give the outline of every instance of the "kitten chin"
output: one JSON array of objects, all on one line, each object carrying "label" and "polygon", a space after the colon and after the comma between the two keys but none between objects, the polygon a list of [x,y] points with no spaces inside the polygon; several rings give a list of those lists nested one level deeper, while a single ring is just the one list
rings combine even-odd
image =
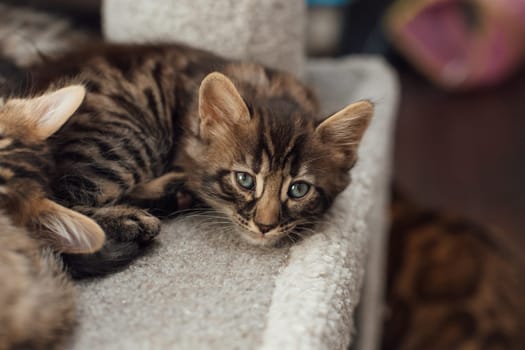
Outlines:
[{"label": "kitten chin", "polygon": [[251,231],[240,227],[236,227],[236,231],[239,236],[245,241],[250,244],[255,246],[266,247],[270,247],[275,246],[284,239],[288,235],[284,235],[276,233],[275,235],[271,234],[263,234]]},{"label": "kitten chin", "polygon": [[221,208],[215,211],[225,216],[223,217],[232,223],[231,228],[232,233],[236,235],[249,244],[262,247],[270,247],[278,245],[292,230],[285,232],[279,227],[276,228],[264,234],[258,232],[255,226],[249,221],[247,226],[243,221],[243,219],[238,217],[236,213],[223,207],[218,207]]},{"label": "kitten chin", "polygon": [[260,234],[262,233],[252,231],[244,228],[241,228],[237,230],[242,239],[251,244],[257,246],[268,247],[277,245],[281,240],[287,236],[286,234],[280,234],[277,232],[270,232],[266,234]]},{"label": "kitten chin", "polygon": [[[295,225],[286,227],[288,229],[284,229],[280,226],[273,229],[263,234],[259,231],[250,220],[249,225],[253,227],[248,227],[233,216],[231,220],[232,220],[235,233],[243,240],[248,243],[252,245],[263,247],[270,247],[277,246],[288,237],[292,235],[294,231]],[[292,238],[290,238],[291,241],[296,241]]]}]

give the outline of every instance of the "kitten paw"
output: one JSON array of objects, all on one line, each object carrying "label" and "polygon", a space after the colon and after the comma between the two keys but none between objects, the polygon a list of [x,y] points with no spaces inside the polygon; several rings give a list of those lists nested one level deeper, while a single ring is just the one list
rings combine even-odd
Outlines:
[{"label": "kitten paw", "polygon": [[96,208],[91,208],[87,214],[96,221],[102,228],[108,237],[121,242],[134,242],[145,243],[150,241],[156,237],[160,232],[161,228],[161,223],[159,219],[153,216],[144,210],[132,207],[119,205],[119,206]]},{"label": "kitten paw", "polygon": [[160,233],[161,227],[161,223],[159,219],[142,210],[136,210],[136,212],[122,217],[123,234],[119,239],[125,241],[129,240],[143,242],[148,242],[152,240]]}]

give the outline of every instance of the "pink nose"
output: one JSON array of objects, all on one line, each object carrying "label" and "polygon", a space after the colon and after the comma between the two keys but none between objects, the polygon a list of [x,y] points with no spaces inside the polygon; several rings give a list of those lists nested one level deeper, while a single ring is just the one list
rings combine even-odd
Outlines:
[{"label": "pink nose", "polygon": [[259,229],[262,234],[264,234],[270,231],[278,225],[276,224],[269,225],[261,224],[256,222],[255,224]]}]

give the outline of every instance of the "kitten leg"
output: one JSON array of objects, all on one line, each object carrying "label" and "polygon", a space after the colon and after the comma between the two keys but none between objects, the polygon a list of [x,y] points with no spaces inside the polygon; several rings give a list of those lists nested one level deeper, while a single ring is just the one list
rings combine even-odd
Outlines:
[{"label": "kitten leg", "polygon": [[173,215],[182,210],[190,208],[195,201],[193,195],[188,191],[184,187],[186,176],[184,172],[180,171],[173,171],[165,174],[148,182],[137,185],[122,200],[122,202],[128,204],[145,209],[152,214],[158,217],[168,217]]},{"label": "kitten leg", "polygon": [[109,237],[102,248],[94,254],[63,254],[62,258],[71,277],[78,279],[82,278],[106,275],[120,270],[127,266],[130,262],[145,253],[145,247],[137,242],[121,242]]},{"label": "kitten leg", "polygon": [[64,254],[63,259],[72,277],[79,278],[103,275],[117,271],[129,264],[134,259],[144,253],[144,248],[160,231],[161,227],[160,220],[141,209],[123,205],[98,208],[77,206],[73,208],[95,220],[105,232],[107,237],[102,249],[93,254]]},{"label": "kitten leg", "polygon": [[120,242],[124,242],[135,241],[141,243],[146,243],[152,240],[160,232],[161,226],[159,219],[153,216],[146,211],[135,207],[124,205],[115,205],[115,206],[96,208],[79,206],[73,207],[73,209],[90,217],[99,224],[109,238],[112,238]]},{"label": "kitten leg", "polygon": [[124,181],[113,181],[109,172],[90,172],[85,170],[85,164],[72,164],[66,176],[58,177],[53,184],[54,192],[62,204],[91,218],[99,224],[106,234],[106,241],[101,249],[93,254],[64,254],[63,259],[69,269],[70,274],[76,278],[96,276],[107,274],[117,271],[126,266],[144,252],[145,245],[151,242],[154,237],[160,232],[160,220],[145,211],[129,205],[117,204],[128,189],[135,185],[132,180]]},{"label": "kitten leg", "polygon": [[126,182],[120,181],[112,181],[108,171],[101,174],[93,173],[83,173],[84,165],[71,166],[69,174],[56,179],[53,185],[54,192],[63,205],[94,219],[102,228],[108,237],[121,242],[135,241],[140,242],[148,242],[160,232],[160,223],[158,219],[136,206],[124,204],[118,204],[130,189],[134,188],[135,182],[128,178]]}]

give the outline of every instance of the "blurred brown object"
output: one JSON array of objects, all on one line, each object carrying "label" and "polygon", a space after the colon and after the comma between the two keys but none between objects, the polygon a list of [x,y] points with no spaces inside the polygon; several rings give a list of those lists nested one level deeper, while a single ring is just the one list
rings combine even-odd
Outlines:
[{"label": "blurred brown object", "polygon": [[407,69],[402,69],[400,73],[402,84],[402,99],[396,131],[395,170],[395,180],[401,189],[421,204],[434,208],[457,212],[482,223],[500,227],[503,231],[497,238],[514,251],[518,252],[525,265],[525,256],[520,252],[525,246],[525,185],[525,72],[521,72],[501,86],[476,92],[460,94],[449,94],[434,87],[420,76]]},{"label": "blurred brown object", "polygon": [[40,9],[47,10],[58,11],[56,10],[80,14],[99,14],[100,12],[101,0],[0,0],[0,3],[5,3],[20,6],[29,6]]},{"label": "blurred brown object", "polygon": [[525,342],[522,326],[525,322],[525,301],[522,296],[525,292],[524,267],[516,260],[517,256],[504,247],[497,238],[499,234],[493,228],[485,227],[460,216],[438,211],[426,210],[396,192],[391,208],[392,221],[389,246],[387,296],[387,309],[382,350],[413,350],[426,349],[430,350],[507,349],[523,349]]},{"label": "blurred brown object", "polygon": [[74,24],[90,30],[90,31],[99,33],[101,24],[100,12],[101,6],[101,0],[0,0],[0,4],[4,3],[5,4],[14,5],[22,7],[30,7],[38,10],[42,10],[69,16],[74,22]]}]

